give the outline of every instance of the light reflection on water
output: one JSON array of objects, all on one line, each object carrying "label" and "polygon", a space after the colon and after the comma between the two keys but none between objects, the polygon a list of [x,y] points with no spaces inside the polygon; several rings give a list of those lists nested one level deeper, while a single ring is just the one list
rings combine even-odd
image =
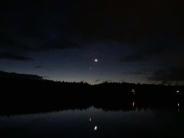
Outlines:
[{"label": "light reflection on water", "polygon": [[152,110],[140,111],[105,111],[92,107],[85,110],[69,110],[56,112],[37,114],[10,116],[9,117],[5,116],[0,117],[0,136],[3,137],[13,138],[16,137],[52,137],[50,138],[59,137],[65,138],[76,137],[129,137],[129,138],[136,137],[170,137],[168,136],[175,137],[184,137],[183,131],[184,127],[184,120],[183,113],[160,111],[150,111]]}]

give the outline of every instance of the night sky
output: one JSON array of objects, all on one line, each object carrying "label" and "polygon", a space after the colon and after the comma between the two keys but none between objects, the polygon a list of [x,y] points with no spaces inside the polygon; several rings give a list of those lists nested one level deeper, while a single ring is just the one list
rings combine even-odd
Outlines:
[{"label": "night sky", "polygon": [[171,83],[184,83],[184,16],[183,4],[176,0],[171,1],[163,0],[72,0],[37,0],[36,2],[29,0],[21,0],[11,1],[7,0],[0,3],[0,71],[40,75],[47,79],[63,81],[84,81],[90,83],[100,83],[104,81],[119,82],[152,83],[158,83],[162,82]]}]

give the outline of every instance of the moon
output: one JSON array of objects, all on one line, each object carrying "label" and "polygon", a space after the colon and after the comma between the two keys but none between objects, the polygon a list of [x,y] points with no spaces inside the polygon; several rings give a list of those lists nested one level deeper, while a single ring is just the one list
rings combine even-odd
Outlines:
[{"label": "moon", "polygon": [[96,58],[94,60],[95,63],[98,63],[99,60]]}]

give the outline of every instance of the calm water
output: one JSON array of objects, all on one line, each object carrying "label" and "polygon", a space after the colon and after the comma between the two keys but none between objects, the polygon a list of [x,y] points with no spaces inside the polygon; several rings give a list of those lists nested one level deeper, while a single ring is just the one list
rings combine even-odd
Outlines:
[{"label": "calm water", "polygon": [[184,138],[184,114],[180,112],[160,111],[154,110],[142,110],[126,111],[103,111],[102,109],[98,109],[91,107],[86,110],[70,110],[54,112],[39,114],[19,115],[9,116],[0,116],[0,138],[27,138],[31,137],[48,138],[78,138],[99,137],[110,138],[108,137],[117,138],[123,138],[146,137],[160,138],[167,137],[171,137],[175,138],[179,137]]}]

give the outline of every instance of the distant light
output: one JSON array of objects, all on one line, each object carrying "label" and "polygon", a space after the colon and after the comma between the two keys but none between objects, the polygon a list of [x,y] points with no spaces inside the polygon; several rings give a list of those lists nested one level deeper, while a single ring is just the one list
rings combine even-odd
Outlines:
[{"label": "distant light", "polygon": [[134,95],[135,93],[135,89],[132,89],[131,91]]},{"label": "distant light", "polygon": [[94,60],[95,63],[98,63],[98,59],[96,57]]},{"label": "distant light", "polygon": [[180,104],[180,103],[177,104],[179,108]]},{"label": "distant light", "polygon": [[94,129],[94,131],[97,131],[98,130],[98,126],[95,126]]}]

